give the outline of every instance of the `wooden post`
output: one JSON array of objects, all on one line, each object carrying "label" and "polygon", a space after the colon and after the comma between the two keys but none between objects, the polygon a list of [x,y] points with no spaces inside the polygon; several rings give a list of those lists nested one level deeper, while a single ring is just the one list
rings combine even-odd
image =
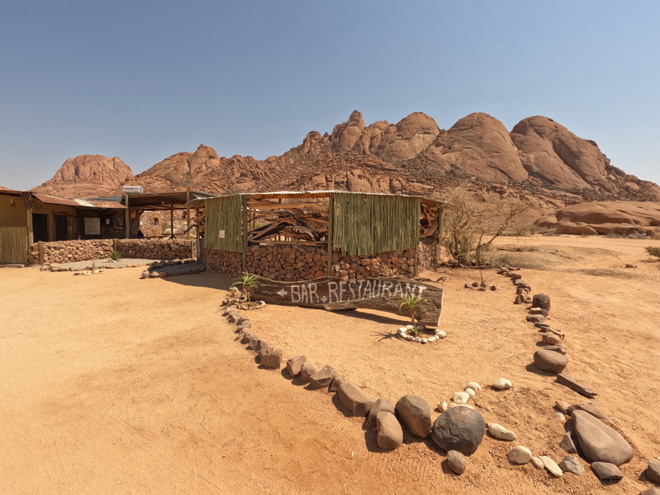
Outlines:
[{"label": "wooden post", "polygon": [[328,276],[332,276],[332,261],[334,245],[334,230],[333,226],[334,222],[334,196],[330,196],[329,200],[328,215],[328,251],[327,274]]},{"label": "wooden post", "polygon": [[33,222],[32,212],[33,212],[32,208],[28,208],[30,209],[27,209],[27,230],[28,242],[28,246],[30,246],[34,243]]},{"label": "wooden post", "polygon": [[38,250],[39,260],[39,264],[42,265],[44,264],[44,252],[43,245],[42,241],[39,241],[38,244]]},{"label": "wooden post", "polygon": [[188,204],[190,200],[190,193],[188,190],[186,193],[186,212],[187,225],[186,238],[190,240],[190,234],[191,220],[190,216],[191,212],[190,208]]},{"label": "wooden post", "polygon": [[444,216],[444,207],[439,205],[438,206],[438,226],[436,232],[435,260],[436,267],[440,261],[440,256],[442,239],[442,235]]},{"label": "wooden post", "polygon": [[130,213],[129,202],[129,198],[128,194],[124,194],[126,210],[125,217],[125,238],[128,239],[130,238]]},{"label": "wooden post", "polygon": [[171,229],[170,227],[171,233],[171,238],[173,238],[174,234],[174,203],[171,203]]},{"label": "wooden post", "polygon": [[248,198],[244,197],[242,199],[242,271],[245,272],[247,271],[247,258],[248,236]]}]

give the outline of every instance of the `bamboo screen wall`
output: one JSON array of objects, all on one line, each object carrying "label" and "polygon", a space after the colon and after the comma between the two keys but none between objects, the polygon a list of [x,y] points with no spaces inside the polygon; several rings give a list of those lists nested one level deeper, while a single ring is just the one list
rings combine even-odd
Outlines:
[{"label": "bamboo screen wall", "polygon": [[231,196],[206,199],[205,236],[204,240],[206,248],[232,252],[242,252],[242,199],[240,195],[235,195]]},{"label": "bamboo screen wall", "polygon": [[28,241],[27,238],[28,232],[26,227],[14,227],[0,226],[0,264],[23,264],[27,262]]},{"label": "bamboo screen wall", "polygon": [[419,241],[420,207],[420,197],[387,196],[350,193],[338,193],[334,195],[333,228],[334,248],[351,255],[372,255],[386,252],[416,248]]}]

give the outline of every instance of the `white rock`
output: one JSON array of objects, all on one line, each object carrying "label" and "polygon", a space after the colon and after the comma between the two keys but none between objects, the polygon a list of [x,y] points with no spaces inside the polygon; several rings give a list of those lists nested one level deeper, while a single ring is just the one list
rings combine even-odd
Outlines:
[{"label": "white rock", "polygon": [[553,476],[558,477],[562,477],[563,473],[559,467],[554,460],[547,456],[539,456],[540,460],[542,461],[544,466]]},{"label": "white rock", "polygon": [[425,344],[428,342],[428,339],[424,338],[422,338],[421,341],[424,345]]},{"label": "white rock", "polygon": [[453,394],[452,401],[457,404],[466,404],[468,401],[470,397],[468,393],[464,392],[457,392]]},{"label": "white rock", "polygon": [[476,393],[472,388],[467,388],[463,391],[466,393],[471,397],[473,397],[477,394]]},{"label": "white rock", "polygon": [[434,336],[432,337],[431,337],[427,339],[429,343],[430,342],[434,342],[438,339]]},{"label": "white rock", "polygon": [[421,339],[420,337],[416,337],[412,340],[414,340],[414,342],[421,343]]},{"label": "white rock", "polygon": [[565,421],[566,418],[565,418],[564,414],[560,412],[556,412],[553,417],[561,421]]},{"label": "white rock", "polygon": [[412,325],[407,325],[406,328],[406,330],[414,330],[414,326]]},{"label": "white rock", "polygon": [[440,339],[444,339],[447,335],[446,332],[441,330],[441,331],[436,332],[436,334]]},{"label": "white rock", "polygon": [[499,378],[494,382],[492,387],[495,389],[500,390],[507,390],[513,387],[512,382],[507,379],[503,378]]},{"label": "white rock", "polygon": [[544,468],[544,464],[542,460],[538,457],[532,457],[531,460],[532,465],[538,469],[542,469]]},{"label": "white rock", "polygon": [[448,409],[448,405],[446,401],[444,401],[440,404],[439,405],[439,409],[443,412],[444,412]]},{"label": "white rock", "polygon": [[470,388],[474,390],[475,392],[477,391],[481,391],[482,389],[482,387],[476,382],[470,381],[466,386],[466,388]]},{"label": "white rock", "polygon": [[450,408],[459,407],[464,407],[472,409],[474,409],[474,407],[468,404],[459,404],[452,402],[451,402],[448,407]]},{"label": "white rock", "polygon": [[514,432],[496,423],[490,423],[488,429],[489,432],[492,436],[501,440],[512,441],[516,439],[516,436]]},{"label": "white rock", "polygon": [[400,327],[397,332],[399,334],[405,334],[407,330],[406,327]]},{"label": "white rock", "polygon": [[406,340],[411,341],[413,340],[413,337],[410,335],[406,334],[405,336]]},{"label": "white rock", "polygon": [[523,446],[517,446],[510,451],[507,455],[509,461],[515,464],[525,464],[529,462],[532,458],[532,452],[527,448]]}]

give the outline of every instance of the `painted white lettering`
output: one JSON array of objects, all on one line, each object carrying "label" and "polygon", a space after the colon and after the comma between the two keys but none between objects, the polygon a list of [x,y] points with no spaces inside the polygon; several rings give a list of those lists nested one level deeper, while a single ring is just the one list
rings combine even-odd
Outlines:
[{"label": "painted white lettering", "polygon": [[402,296],[407,298],[410,297],[415,294],[414,293],[416,286],[411,286],[410,284],[406,284],[405,289],[404,296]]},{"label": "painted white lettering", "polygon": [[337,282],[331,281],[329,281],[328,284],[329,299],[329,303],[333,303],[333,294],[334,296],[334,300],[338,302],[338,297],[337,292],[338,286]]},{"label": "painted white lettering", "polygon": [[396,297],[398,293],[398,297],[403,297],[403,293],[402,284],[399,282],[398,282],[395,287],[393,296]]},{"label": "painted white lettering", "polygon": [[318,303],[319,301],[319,297],[317,293],[317,284],[315,283],[310,283],[308,287],[309,291],[309,302],[312,303]]},{"label": "painted white lettering", "polygon": [[304,283],[301,287],[301,303],[308,303],[309,301],[308,293],[307,288],[305,284]]},{"label": "painted white lettering", "polygon": [[363,297],[362,288],[364,281],[365,280],[359,280],[358,285],[358,299],[362,299]]},{"label": "painted white lettering", "polygon": [[342,302],[343,302],[344,298],[344,294],[346,293],[346,288],[347,282],[342,280],[342,281],[339,282],[339,301]]},{"label": "painted white lettering", "polygon": [[351,300],[354,300],[355,298],[355,289],[354,291],[355,282],[353,281],[352,280],[349,284],[349,288],[351,295]]},{"label": "painted white lettering", "polygon": [[419,285],[421,286],[417,286],[418,290],[418,297],[422,298],[422,292],[428,288],[425,286],[423,286]]},{"label": "painted white lettering", "polygon": [[364,291],[363,298],[367,299],[367,294],[370,299],[372,296],[372,290],[371,281],[369,280],[366,280]]},{"label": "painted white lettering", "polygon": [[300,286],[296,285],[292,285],[291,287],[290,285],[291,301],[293,303],[299,303],[300,301]]},{"label": "painted white lettering", "polygon": [[385,297],[385,293],[387,293],[387,297],[392,297],[391,290],[393,283],[388,281],[382,283],[382,297]]}]

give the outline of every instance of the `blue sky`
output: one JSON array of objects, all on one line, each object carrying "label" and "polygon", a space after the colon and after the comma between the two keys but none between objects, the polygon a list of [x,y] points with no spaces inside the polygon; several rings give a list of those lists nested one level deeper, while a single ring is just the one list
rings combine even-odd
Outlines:
[{"label": "blue sky", "polygon": [[355,108],[362,112],[366,125],[378,120],[396,122],[415,110],[427,113],[445,130],[466,114],[479,111],[491,114],[511,129],[521,119],[534,115],[549,116],[583,138],[595,140],[614,165],[641,178],[660,183],[660,159],[657,145],[660,134],[660,28],[660,1],[388,1],[170,1],[164,0],[62,1],[0,0],[0,186],[26,190],[51,178],[66,158],[87,153],[121,157],[137,174],[177,151],[194,151],[200,143],[213,146],[221,156],[250,155],[262,159],[300,144],[308,131],[331,132],[335,124],[345,121]]}]

